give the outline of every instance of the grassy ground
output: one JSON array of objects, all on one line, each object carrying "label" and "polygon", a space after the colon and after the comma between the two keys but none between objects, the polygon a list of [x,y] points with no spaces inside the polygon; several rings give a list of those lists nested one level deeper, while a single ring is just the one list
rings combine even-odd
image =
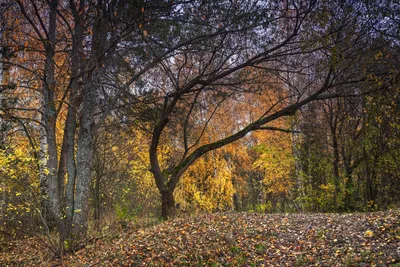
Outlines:
[{"label": "grassy ground", "polygon": [[25,240],[12,244],[8,250],[0,254],[0,266],[36,265],[49,266],[396,266],[400,267],[400,210],[393,210],[385,212],[345,214],[281,214],[227,213],[204,215],[193,218],[177,219],[137,230],[128,230],[106,238],[94,240],[85,248],[60,260],[46,261],[46,248],[40,245],[37,240]]}]

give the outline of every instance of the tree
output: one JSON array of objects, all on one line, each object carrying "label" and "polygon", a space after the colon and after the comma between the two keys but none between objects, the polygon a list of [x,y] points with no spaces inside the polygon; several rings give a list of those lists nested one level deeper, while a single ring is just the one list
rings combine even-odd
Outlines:
[{"label": "tree", "polygon": [[[312,109],[311,102],[346,96],[358,96],[394,84],[395,76],[376,58],[383,47],[379,45],[381,29],[391,28],[397,18],[379,4],[360,1],[329,4],[317,1],[223,1],[215,2],[195,0],[188,1],[58,0],[48,1],[18,0],[2,7],[1,46],[2,50],[1,67],[10,66],[9,71],[0,74],[10,74],[7,89],[1,88],[1,134],[15,127],[22,130],[34,157],[40,182],[42,213],[46,223],[57,229],[60,235],[60,245],[74,249],[81,246],[86,236],[90,211],[90,192],[93,188],[98,220],[101,185],[104,181],[104,173],[119,168],[111,163],[105,169],[99,164],[126,154],[117,155],[110,144],[101,144],[106,141],[108,124],[121,120],[119,126],[141,128],[143,135],[135,134],[130,145],[137,155],[131,157],[137,163],[130,165],[131,176],[144,175],[147,181],[149,174],[143,164],[148,163],[161,197],[162,215],[165,219],[174,213],[174,193],[182,177],[194,174],[218,179],[208,191],[210,199],[216,199],[215,188],[226,193],[219,203],[227,203],[233,193],[232,187],[241,179],[236,178],[240,171],[231,165],[246,156],[233,153],[234,142],[242,140],[242,147],[253,147],[256,131],[274,131],[291,132],[287,118],[300,110]],[[257,178],[260,182],[272,172],[263,167],[278,168],[271,160],[279,148],[265,148],[261,153]],[[335,156],[336,192],[340,191],[341,160],[349,157],[350,149],[342,153],[336,148]],[[150,135],[147,157],[138,150],[149,137],[144,132]],[[331,136],[339,137],[338,123],[332,123]],[[366,149],[364,158],[366,168],[373,155]],[[121,202],[136,198],[129,193],[121,195]],[[213,173],[206,168],[214,160],[218,166]],[[126,184],[141,185],[137,181],[131,182],[123,171]],[[393,45],[393,35],[382,43]],[[288,175],[281,170],[279,176],[283,182]],[[281,184],[275,191],[288,192]],[[292,164],[291,157],[287,156],[287,167]],[[344,143],[338,137],[337,148]],[[267,184],[276,185],[270,178]],[[285,152],[290,150],[285,141]],[[226,151],[215,151],[224,146]],[[368,181],[374,181],[373,174]]]},{"label": "tree", "polygon": [[[111,56],[115,52],[119,40],[128,32],[132,32],[132,27],[137,19],[142,17],[141,3],[131,5],[122,1],[113,1],[109,3],[104,1],[89,1],[83,0],[78,2],[72,1],[18,1],[12,3],[5,14],[7,37],[2,37],[2,47],[7,47],[10,57],[9,63],[14,68],[16,75],[13,80],[24,77],[19,83],[18,90],[25,90],[27,97],[24,101],[32,105],[32,109],[26,109],[20,101],[16,107],[23,113],[32,112],[22,120],[25,124],[26,119],[38,123],[33,127],[40,135],[40,145],[32,144],[38,151],[38,158],[43,210],[47,220],[54,221],[60,234],[60,244],[64,245],[64,240],[71,240],[71,249],[85,237],[87,228],[93,145],[96,120],[101,122],[96,115],[104,86],[104,79],[112,62]],[[124,21],[124,15],[133,10],[135,11],[134,16],[129,15],[131,19]],[[63,180],[67,174],[66,187]],[[61,131],[63,138],[58,138]]]},{"label": "tree", "polygon": [[[217,26],[214,34],[195,45],[191,43],[175,51],[174,55],[162,61],[148,76],[148,81],[145,86],[152,97],[152,108],[148,110],[153,123],[149,131],[153,133],[149,152],[152,171],[162,198],[162,216],[166,218],[173,214],[175,205],[173,194],[178,182],[187,169],[206,153],[224,146],[245,137],[250,132],[265,129],[276,130],[269,124],[280,118],[294,115],[298,110],[312,101],[357,93],[350,85],[366,80],[367,74],[362,72],[360,57],[368,48],[363,47],[370,34],[371,21],[365,22],[365,17],[356,14],[360,11],[364,12],[366,8],[361,2],[358,10],[349,9],[350,3],[327,6],[321,3],[310,2],[306,4],[294,2],[286,6],[276,3],[253,4],[249,2],[212,4],[209,8],[210,13],[203,13],[202,20],[212,19]],[[239,99],[241,94],[259,92],[268,93],[268,87],[277,91],[278,98],[252,121],[238,121],[234,130],[228,135],[204,140],[207,127],[213,123],[218,123],[213,116],[229,97]],[[162,169],[158,161],[158,150],[166,132],[171,133],[172,129],[178,130],[174,137],[178,156],[174,155],[168,168]],[[229,20],[218,14],[228,14],[234,8],[238,13]],[[257,69],[264,70],[255,78],[248,74]],[[320,12],[324,13],[325,18],[312,19]],[[340,86],[344,89],[337,94],[332,89]],[[282,25],[286,25],[286,34],[281,34]],[[208,9],[202,6],[200,11],[204,12]],[[290,73],[288,79],[283,73]],[[268,85],[261,88],[260,84]],[[286,82],[288,89],[283,86]]]},{"label": "tree", "polygon": [[[378,95],[381,100],[389,93],[395,100],[398,94],[392,89],[397,87],[397,71],[393,71],[393,62],[397,62],[398,53],[388,48],[391,42],[381,36],[373,41],[372,47],[379,48],[364,58],[368,63],[377,62],[370,65],[369,80],[368,84],[362,83],[356,85],[359,94],[319,102],[318,105],[311,105],[302,111],[302,123],[301,128],[303,136],[300,146],[304,154],[300,156],[303,177],[302,182],[306,192],[303,196],[299,197],[306,209],[323,211],[332,210],[342,211],[369,210],[381,207],[381,189],[386,192],[386,200],[390,194],[388,188],[379,186],[396,179],[392,174],[390,179],[379,177],[378,173],[383,174],[378,168],[381,159],[392,153],[390,163],[396,153],[397,147],[391,142],[387,142],[387,137],[393,133],[393,129],[384,122],[383,118],[389,118],[376,110],[386,111],[393,114],[396,112],[394,106],[390,107],[374,97]],[[396,189],[392,187],[394,196]],[[372,140],[370,134],[375,135]],[[339,87],[336,91],[344,89]],[[383,109],[377,108],[383,105]]]}]

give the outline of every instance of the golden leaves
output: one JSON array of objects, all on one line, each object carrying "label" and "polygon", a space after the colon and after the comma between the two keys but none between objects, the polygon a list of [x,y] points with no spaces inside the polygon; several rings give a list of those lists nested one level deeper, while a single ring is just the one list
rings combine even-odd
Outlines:
[{"label": "golden leaves", "polygon": [[186,206],[190,201],[193,208],[207,211],[212,211],[217,209],[223,210],[232,206],[232,197],[235,191],[232,181],[234,169],[234,166],[230,166],[224,157],[222,151],[216,151],[213,155],[209,155],[199,159],[196,163],[191,166],[181,181],[181,183],[176,192],[176,201],[182,204],[182,206]]},{"label": "golden leaves", "polygon": [[365,230],[364,237],[369,238],[373,237],[374,236],[374,232],[371,230],[367,230],[366,232]]},{"label": "golden leaves", "polygon": [[254,163],[253,166],[263,171],[264,175],[263,182],[267,191],[271,193],[287,193],[294,182],[290,179],[290,173],[294,167],[294,158],[292,154],[291,140],[289,135],[275,133],[275,135],[269,139],[270,142],[260,147],[260,154]]}]

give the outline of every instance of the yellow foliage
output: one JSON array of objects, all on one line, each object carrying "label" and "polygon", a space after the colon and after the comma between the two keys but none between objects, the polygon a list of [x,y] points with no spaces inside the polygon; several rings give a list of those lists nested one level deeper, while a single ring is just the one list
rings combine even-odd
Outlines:
[{"label": "yellow foliage", "polygon": [[[21,220],[25,220],[31,217],[31,207],[36,204],[32,196],[38,195],[39,187],[39,181],[36,161],[31,150],[31,148],[24,138],[20,138],[17,134],[14,138],[14,142],[4,150],[0,150],[0,191],[4,196],[8,196],[7,199],[3,199],[4,208],[2,214],[0,214],[0,220],[2,223],[0,226],[0,231],[7,231],[13,234],[13,235],[21,231]],[[0,241],[2,241],[2,237],[0,237]]]},{"label": "yellow foliage", "polygon": [[34,157],[28,152],[29,150],[28,145],[22,141],[21,141],[8,148],[7,150],[0,150],[0,177],[7,177],[18,181],[22,177],[27,177],[31,181],[33,186],[38,185],[36,177],[36,172],[37,170],[34,165],[35,161]]},{"label": "yellow foliage", "polygon": [[191,166],[182,179],[180,185],[177,189],[175,195],[177,203],[180,203],[183,208],[188,208],[189,205],[200,210],[206,211],[223,210],[231,208],[233,204],[232,199],[235,190],[232,182],[234,167],[230,166],[227,161],[223,158],[221,151],[215,151],[199,159],[195,164]]},{"label": "yellow foliage", "polygon": [[290,136],[282,134],[280,135],[275,132],[275,136],[264,139],[265,145],[262,147],[260,155],[253,165],[255,168],[259,168],[264,173],[263,184],[265,187],[266,192],[274,194],[280,194],[282,193],[287,194],[293,184],[293,180],[291,176],[291,173],[294,168],[295,161],[292,152]]}]

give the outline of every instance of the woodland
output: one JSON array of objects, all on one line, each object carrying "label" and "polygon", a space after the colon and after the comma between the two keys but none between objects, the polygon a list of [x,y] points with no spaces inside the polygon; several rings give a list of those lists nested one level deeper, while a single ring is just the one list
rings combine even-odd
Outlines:
[{"label": "woodland", "polygon": [[368,263],[383,266],[400,264],[400,3],[394,0],[279,0],[0,0],[0,265],[87,266],[302,266],[363,266]]}]

